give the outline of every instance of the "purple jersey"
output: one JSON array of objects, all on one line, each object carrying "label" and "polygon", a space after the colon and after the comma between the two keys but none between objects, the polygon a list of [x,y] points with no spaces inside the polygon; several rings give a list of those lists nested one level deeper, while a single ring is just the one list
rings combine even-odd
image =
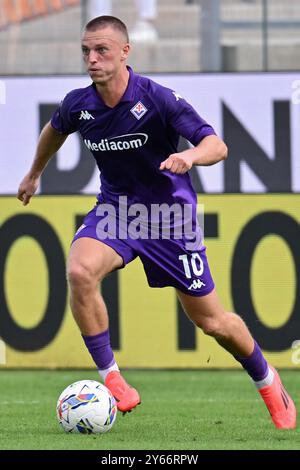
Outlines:
[{"label": "purple jersey", "polygon": [[67,134],[79,131],[86,146],[91,150],[101,173],[101,202],[117,204],[120,196],[127,195],[128,204],[141,203],[146,205],[168,203],[191,204],[195,206],[196,196],[188,173],[182,174],[174,174],[167,170],[159,170],[160,163],[172,153],[176,153],[180,134],[195,146],[206,136],[215,134],[213,128],[204,121],[191,106],[175,92],[156,83],[148,78],[136,74],[128,67],[130,76],[127,88],[120,102],[113,108],[107,107],[93,84],[85,88],[73,90],[67,95],[52,117],[51,125],[60,133]]},{"label": "purple jersey", "polygon": [[[74,240],[83,237],[93,238],[109,245],[122,257],[125,265],[138,256],[142,261],[150,286],[155,287],[172,286],[191,295],[205,295],[213,289],[214,285],[206,258],[205,248],[201,243],[201,230],[197,223],[196,210],[196,196],[188,174],[174,174],[167,170],[159,171],[160,163],[176,152],[180,134],[196,146],[206,136],[215,134],[213,129],[202,119],[190,105],[175,92],[156,83],[148,78],[137,75],[129,68],[130,77],[127,88],[120,102],[113,108],[108,107],[101,98],[94,85],[81,89],[73,90],[67,95],[54,115],[51,122],[54,128],[63,134],[79,131],[85,144],[92,151],[100,171],[101,189],[96,206],[89,212],[75,235]],[[137,220],[132,213],[127,212],[128,205],[131,209],[138,206],[137,212],[142,211]],[[156,205],[164,209],[161,213],[151,211]],[[163,206],[174,207],[174,214],[165,210]],[[148,212],[142,215],[143,207],[150,208],[150,219]],[[190,212],[185,212],[186,207],[192,208]]]}]

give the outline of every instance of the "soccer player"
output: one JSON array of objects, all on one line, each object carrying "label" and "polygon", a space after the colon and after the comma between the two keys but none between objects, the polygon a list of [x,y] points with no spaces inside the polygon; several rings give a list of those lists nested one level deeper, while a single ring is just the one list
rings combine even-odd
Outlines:
[{"label": "soccer player", "polygon": [[[243,321],[237,314],[225,311],[218,298],[207,261],[205,248],[200,242],[191,248],[187,242],[191,240],[191,232],[197,235],[200,230],[196,222],[196,195],[192,187],[188,172],[193,165],[211,165],[227,158],[227,147],[214,131],[179,94],[133,72],[126,64],[130,48],[126,26],[118,18],[102,15],[90,21],[85,27],[82,38],[82,53],[92,84],[85,88],[72,90],[64,99],[48,124],[42,130],[31,169],[20,184],[18,197],[26,206],[37,189],[41,174],[52,155],[56,153],[70,133],[78,131],[93,155],[101,172],[101,189],[96,205],[86,216],[72,243],[67,267],[71,296],[71,308],[84,340],[104,382],[116,398],[119,410],[128,412],[140,403],[139,393],[125,381],[120,372],[110,345],[107,310],[99,289],[99,282],[109,273],[124,266],[138,256],[142,261],[149,285],[153,287],[173,286],[188,317],[208,335],[213,336],[223,348],[230,352],[249,374],[263,399],[277,428],[293,429],[296,425],[296,410],[293,402],[284,388],[276,370],[267,363],[259,346],[252,337]],[[141,211],[161,203],[166,207],[193,207],[187,222],[192,222],[192,231],[177,238],[175,233],[179,226],[175,215],[165,223],[159,216],[150,221],[146,218],[139,219],[140,237],[136,236],[133,216],[137,209]],[[178,154],[177,148],[179,134],[195,146]],[[152,237],[144,236],[151,222],[154,227]],[[166,228],[175,229],[171,236],[163,236]],[[126,203],[129,208],[126,218],[123,210]],[[183,219],[182,226],[188,225]]]}]

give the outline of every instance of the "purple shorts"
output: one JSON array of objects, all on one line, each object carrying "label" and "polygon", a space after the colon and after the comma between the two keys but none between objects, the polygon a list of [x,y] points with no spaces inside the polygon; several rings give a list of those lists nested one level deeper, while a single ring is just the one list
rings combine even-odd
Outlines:
[{"label": "purple shorts", "polygon": [[206,247],[201,245],[199,249],[193,250],[187,249],[182,239],[167,238],[153,239],[149,238],[145,239],[133,239],[129,237],[101,236],[96,226],[102,218],[96,214],[99,203],[85,216],[83,223],[74,236],[73,242],[78,239],[86,237],[98,240],[114,249],[123,259],[124,263],[123,267],[138,256],[142,262],[147,278],[150,287],[164,287],[171,286],[181,291],[186,294],[194,296],[202,296],[206,295],[212,291],[214,287],[214,283],[210,271],[206,255]]}]

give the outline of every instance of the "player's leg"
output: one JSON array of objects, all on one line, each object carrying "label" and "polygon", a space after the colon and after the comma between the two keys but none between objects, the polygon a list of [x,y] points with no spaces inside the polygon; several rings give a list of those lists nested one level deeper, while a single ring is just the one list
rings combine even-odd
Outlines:
[{"label": "player's leg", "polygon": [[271,415],[273,421],[276,427],[288,429],[296,427],[296,410],[294,404],[281,383],[278,373],[272,366],[269,366],[262,353],[261,349],[252,337],[248,329],[242,319],[234,313],[225,311],[222,306],[214,288],[209,294],[202,296],[193,296],[177,290],[178,297],[186,313],[196,326],[200,327],[204,333],[215,338],[217,342],[235,357],[241,364],[251,377],[259,391]]},{"label": "player's leg", "polygon": [[109,246],[99,241],[92,238],[79,238],[72,244],[67,263],[67,273],[70,289],[70,302],[73,315],[79,327],[82,334],[89,336],[104,332],[108,329],[108,316],[106,306],[100,293],[99,286],[100,281],[110,272],[122,266],[123,262],[123,258]]},{"label": "player's leg", "polygon": [[234,313],[226,312],[221,304],[214,288],[209,294],[202,296],[195,296],[189,295],[177,290],[177,294],[185,312],[195,325],[201,328],[205,334],[212,336],[229,352],[235,356],[246,357],[250,355],[253,351],[254,341],[248,329],[242,319]]},{"label": "player's leg", "polygon": [[67,265],[67,272],[70,289],[70,302],[73,315],[79,327],[86,345],[106,385],[110,389],[117,400],[119,410],[124,411],[129,411],[137,405],[140,401],[137,391],[128,385],[120,374],[110,343],[108,314],[105,303],[100,293],[99,284],[107,274],[123,265],[123,258],[111,247],[93,238],[82,237],[75,240],[71,247],[70,253]]}]

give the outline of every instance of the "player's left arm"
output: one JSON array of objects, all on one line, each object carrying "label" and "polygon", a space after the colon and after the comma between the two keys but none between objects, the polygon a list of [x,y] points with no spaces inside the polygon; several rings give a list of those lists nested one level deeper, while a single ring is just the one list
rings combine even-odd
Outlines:
[{"label": "player's left arm", "polygon": [[200,143],[196,146],[178,153],[171,154],[167,159],[162,162],[159,169],[162,170],[170,170],[172,173],[183,174],[190,170],[194,165],[209,166],[227,158],[228,150],[226,144],[217,135],[208,135],[202,139]]}]

